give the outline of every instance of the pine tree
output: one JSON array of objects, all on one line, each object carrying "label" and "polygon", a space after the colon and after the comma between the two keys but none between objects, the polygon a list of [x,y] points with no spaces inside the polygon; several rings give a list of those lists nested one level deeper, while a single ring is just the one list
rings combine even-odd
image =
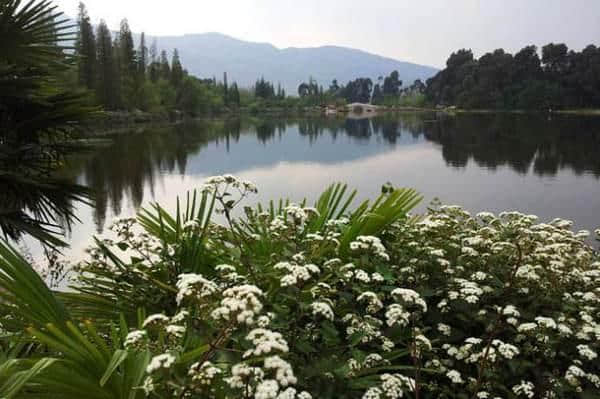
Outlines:
[{"label": "pine tree", "polygon": [[158,62],[157,43],[155,38],[150,48],[150,58],[149,75],[150,79],[154,84],[158,81],[160,73],[160,65]]},{"label": "pine tree", "polygon": [[160,65],[159,78],[162,79],[169,81],[171,76],[171,71],[168,60],[166,51],[162,49],[160,57]]},{"label": "pine tree", "polygon": [[104,20],[101,20],[97,30],[97,72],[97,93],[100,103],[110,110],[116,107],[113,96],[115,91],[115,76],[114,71],[115,67],[114,60],[111,34]]},{"label": "pine tree", "polygon": [[148,49],[146,46],[145,37],[145,33],[142,31],[138,53],[138,68],[139,76],[144,80],[145,78],[148,60]]},{"label": "pine tree", "polygon": [[137,82],[137,78],[139,66],[138,63],[132,35],[127,19],[123,19],[120,25],[120,29],[118,39],[119,45],[114,47],[118,52],[117,56],[119,61],[120,85],[121,100],[126,108],[130,108],[134,107],[136,102]]},{"label": "pine tree", "polygon": [[127,19],[122,19],[120,26],[119,38],[120,50],[120,54],[123,71],[127,78],[133,78],[138,67],[132,34]]},{"label": "pine tree", "polygon": [[123,66],[120,39],[118,35],[113,41],[112,51],[113,57],[114,63],[113,61],[112,75],[114,83],[114,88],[111,94],[111,104],[114,109],[119,109],[123,108]]},{"label": "pine tree", "polygon": [[91,89],[95,87],[96,77],[96,46],[94,33],[87,10],[84,4],[80,1],[79,6],[78,21],[78,32],[76,46],[76,52],[78,56],[78,78],[79,84],[88,88]]},{"label": "pine tree", "polygon": [[177,49],[174,49],[173,54],[171,65],[171,82],[175,87],[179,87],[183,79],[183,70]]}]

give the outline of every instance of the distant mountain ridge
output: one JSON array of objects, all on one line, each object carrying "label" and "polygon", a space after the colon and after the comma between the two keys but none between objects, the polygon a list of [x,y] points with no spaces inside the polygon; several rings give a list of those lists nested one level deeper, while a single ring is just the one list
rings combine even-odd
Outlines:
[{"label": "distant mountain ridge", "polygon": [[339,84],[344,84],[353,79],[360,77],[370,77],[375,83],[378,76],[385,76],[397,69],[405,85],[410,84],[416,79],[424,80],[439,72],[436,68],[397,60],[373,54],[360,50],[336,46],[325,46],[310,48],[297,48],[293,47],[280,49],[268,43],[248,42],[218,33],[204,33],[202,34],[188,34],[181,36],[147,36],[148,47],[155,38],[159,51],[165,49],[170,53],[174,47],[178,49],[184,67],[193,75],[205,78],[215,77],[221,81],[223,72],[227,72],[229,83],[235,81],[242,87],[251,87],[261,75],[267,80],[281,84],[288,94],[296,95],[298,85],[312,76],[326,89],[333,79],[337,79]]}]

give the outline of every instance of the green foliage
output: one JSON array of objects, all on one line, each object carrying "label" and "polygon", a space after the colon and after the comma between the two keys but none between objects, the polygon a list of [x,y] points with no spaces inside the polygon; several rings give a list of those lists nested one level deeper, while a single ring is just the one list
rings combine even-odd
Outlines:
[{"label": "green foliage", "polygon": [[[598,395],[597,291],[600,287],[598,254],[584,242],[587,232],[570,232],[568,222],[557,219],[548,224],[535,224],[534,216],[511,212],[497,216],[485,212],[473,217],[458,207],[433,207],[419,220],[406,217],[419,198],[414,191],[385,186],[379,199],[352,207],[355,192],[338,183],[326,189],[312,208],[282,200],[246,209],[239,217],[233,216],[242,200],[257,191],[253,184],[228,175],[210,178],[200,190],[189,194],[172,215],[157,203],[137,217],[114,224],[115,240],[97,239],[86,260],[73,270],[77,278],[71,293],[52,294],[32,269],[14,250],[0,243],[0,291],[2,295],[2,325],[12,349],[0,369],[0,384],[9,376],[14,391],[21,388],[17,397],[100,398],[175,397],[183,396],[217,398],[251,397],[328,398],[392,397],[451,398],[495,396],[510,398],[556,396],[565,398]],[[14,346],[21,341],[32,344],[28,350]]]},{"label": "green foliage", "polygon": [[92,114],[93,110],[86,105],[88,101],[86,93],[73,91],[58,83],[72,65],[73,59],[64,54],[68,46],[75,38],[66,22],[50,3],[34,1],[24,4],[20,1],[15,0],[1,3],[0,12],[0,31],[2,35],[3,50],[0,56],[0,185],[3,189],[0,195],[0,229],[6,237],[17,239],[24,233],[30,234],[44,243],[54,246],[63,245],[62,241],[53,236],[64,224],[68,225],[73,218],[72,201],[88,201],[88,193],[85,188],[73,185],[55,177],[54,172],[68,154],[82,148],[72,144],[69,140],[81,122]]},{"label": "green foliage", "polygon": [[550,43],[542,48],[542,56],[540,60],[536,46],[527,46],[513,56],[501,49],[486,54],[476,60],[470,50],[461,50],[451,55],[447,62],[447,67],[427,82],[426,98],[430,104],[453,105],[465,108],[494,109],[528,109],[539,110],[569,108],[591,108],[600,106],[600,49],[593,45],[588,46],[580,52],[569,51],[566,45]]},{"label": "green foliage", "polygon": [[371,97],[371,92],[373,88],[373,84],[370,78],[359,78],[355,80],[350,82],[340,89],[340,96],[344,98],[348,103],[353,103],[357,102],[362,103],[370,103]]},{"label": "green foliage", "polygon": [[96,81],[96,72],[97,62],[96,41],[92,25],[88,14],[84,4],[80,2],[78,17],[78,31],[76,47],[76,51],[79,56],[78,61],[78,83],[88,89],[94,89]]}]

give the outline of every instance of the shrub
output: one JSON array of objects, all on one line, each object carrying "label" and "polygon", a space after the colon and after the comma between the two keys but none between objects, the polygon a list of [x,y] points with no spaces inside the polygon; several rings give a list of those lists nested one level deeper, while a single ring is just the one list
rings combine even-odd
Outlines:
[{"label": "shrub", "polygon": [[[252,184],[226,175],[209,179],[199,193],[191,193],[173,216],[157,204],[134,219],[118,221],[113,227],[117,239],[97,240],[87,259],[76,267],[75,293],[59,295],[76,320],[96,319],[96,325],[113,325],[104,334],[121,356],[134,356],[145,371],[138,395],[156,397],[273,398],[439,398],[596,397],[600,391],[599,341],[600,264],[598,256],[585,242],[587,232],[571,232],[569,223],[558,219],[546,224],[536,224],[536,217],[515,212],[471,215],[457,206],[433,206],[419,219],[406,215],[419,199],[414,191],[387,189],[373,204],[364,203],[349,211],[355,193],[346,194],[345,185],[330,186],[313,207],[286,201],[244,209],[243,216],[233,217],[242,200],[257,190]],[[213,211],[219,213],[223,226],[211,220]],[[13,318],[27,317],[14,311]]]}]

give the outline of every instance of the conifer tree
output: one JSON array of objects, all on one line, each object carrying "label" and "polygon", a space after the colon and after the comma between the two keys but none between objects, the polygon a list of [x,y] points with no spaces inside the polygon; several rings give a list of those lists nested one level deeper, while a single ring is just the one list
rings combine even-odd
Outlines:
[{"label": "conifer tree", "polygon": [[145,37],[145,33],[142,31],[138,53],[138,68],[139,76],[144,80],[145,78],[148,60],[148,49],[146,46]]},{"label": "conifer tree", "polygon": [[76,52],[78,56],[78,78],[79,84],[88,88],[91,89],[95,87],[96,75],[96,46],[94,33],[87,10],[84,4],[80,1],[79,6],[78,21],[78,32],[76,46]]},{"label": "conifer tree", "polygon": [[115,74],[115,66],[111,34],[104,20],[101,20],[97,29],[97,78],[97,95],[100,103],[109,109],[113,109],[117,106],[114,100],[114,94],[116,89]]},{"label": "conifer tree", "polygon": [[150,80],[154,83],[158,81],[160,73],[160,65],[158,61],[157,43],[155,38],[149,50],[150,55],[149,76]]},{"label": "conifer tree", "polygon": [[123,106],[123,73],[122,53],[121,48],[120,37],[117,35],[113,42],[112,51],[113,57],[114,63],[113,61],[112,75],[114,83],[114,87],[111,98],[112,107],[115,109],[121,109]]},{"label": "conifer tree", "polygon": [[115,46],[119,63],[118,73],[120,74],[120,97],[124,106],[128,108],[134,107],[136,100],[137,78],[139,66],[138,63],[132,35],[127,19],[123,19],[120,25],[120,29],[118,37],[118,45]]},{"label": "conifer tree", "polygon": [[179,87],[183,79],[183,75],[184,75],[177,48],[173,50],[173,55],[171,65],[171,82],[175,87]]},{"label": "conifer tree", "polygon": [[164,50],[162,50],[160,56],[160,65],[159,78],[162,79],[169,81],[171,76],[171,71],[169,63],[167,56],[167,52]]},{"label": "conifer tree", "polygon": [[120,54],[123,71],[127,78],[133,78],[138,67],[132,34],[127,19],[122,19],[120,26],[119,38],[120,50]]}]

